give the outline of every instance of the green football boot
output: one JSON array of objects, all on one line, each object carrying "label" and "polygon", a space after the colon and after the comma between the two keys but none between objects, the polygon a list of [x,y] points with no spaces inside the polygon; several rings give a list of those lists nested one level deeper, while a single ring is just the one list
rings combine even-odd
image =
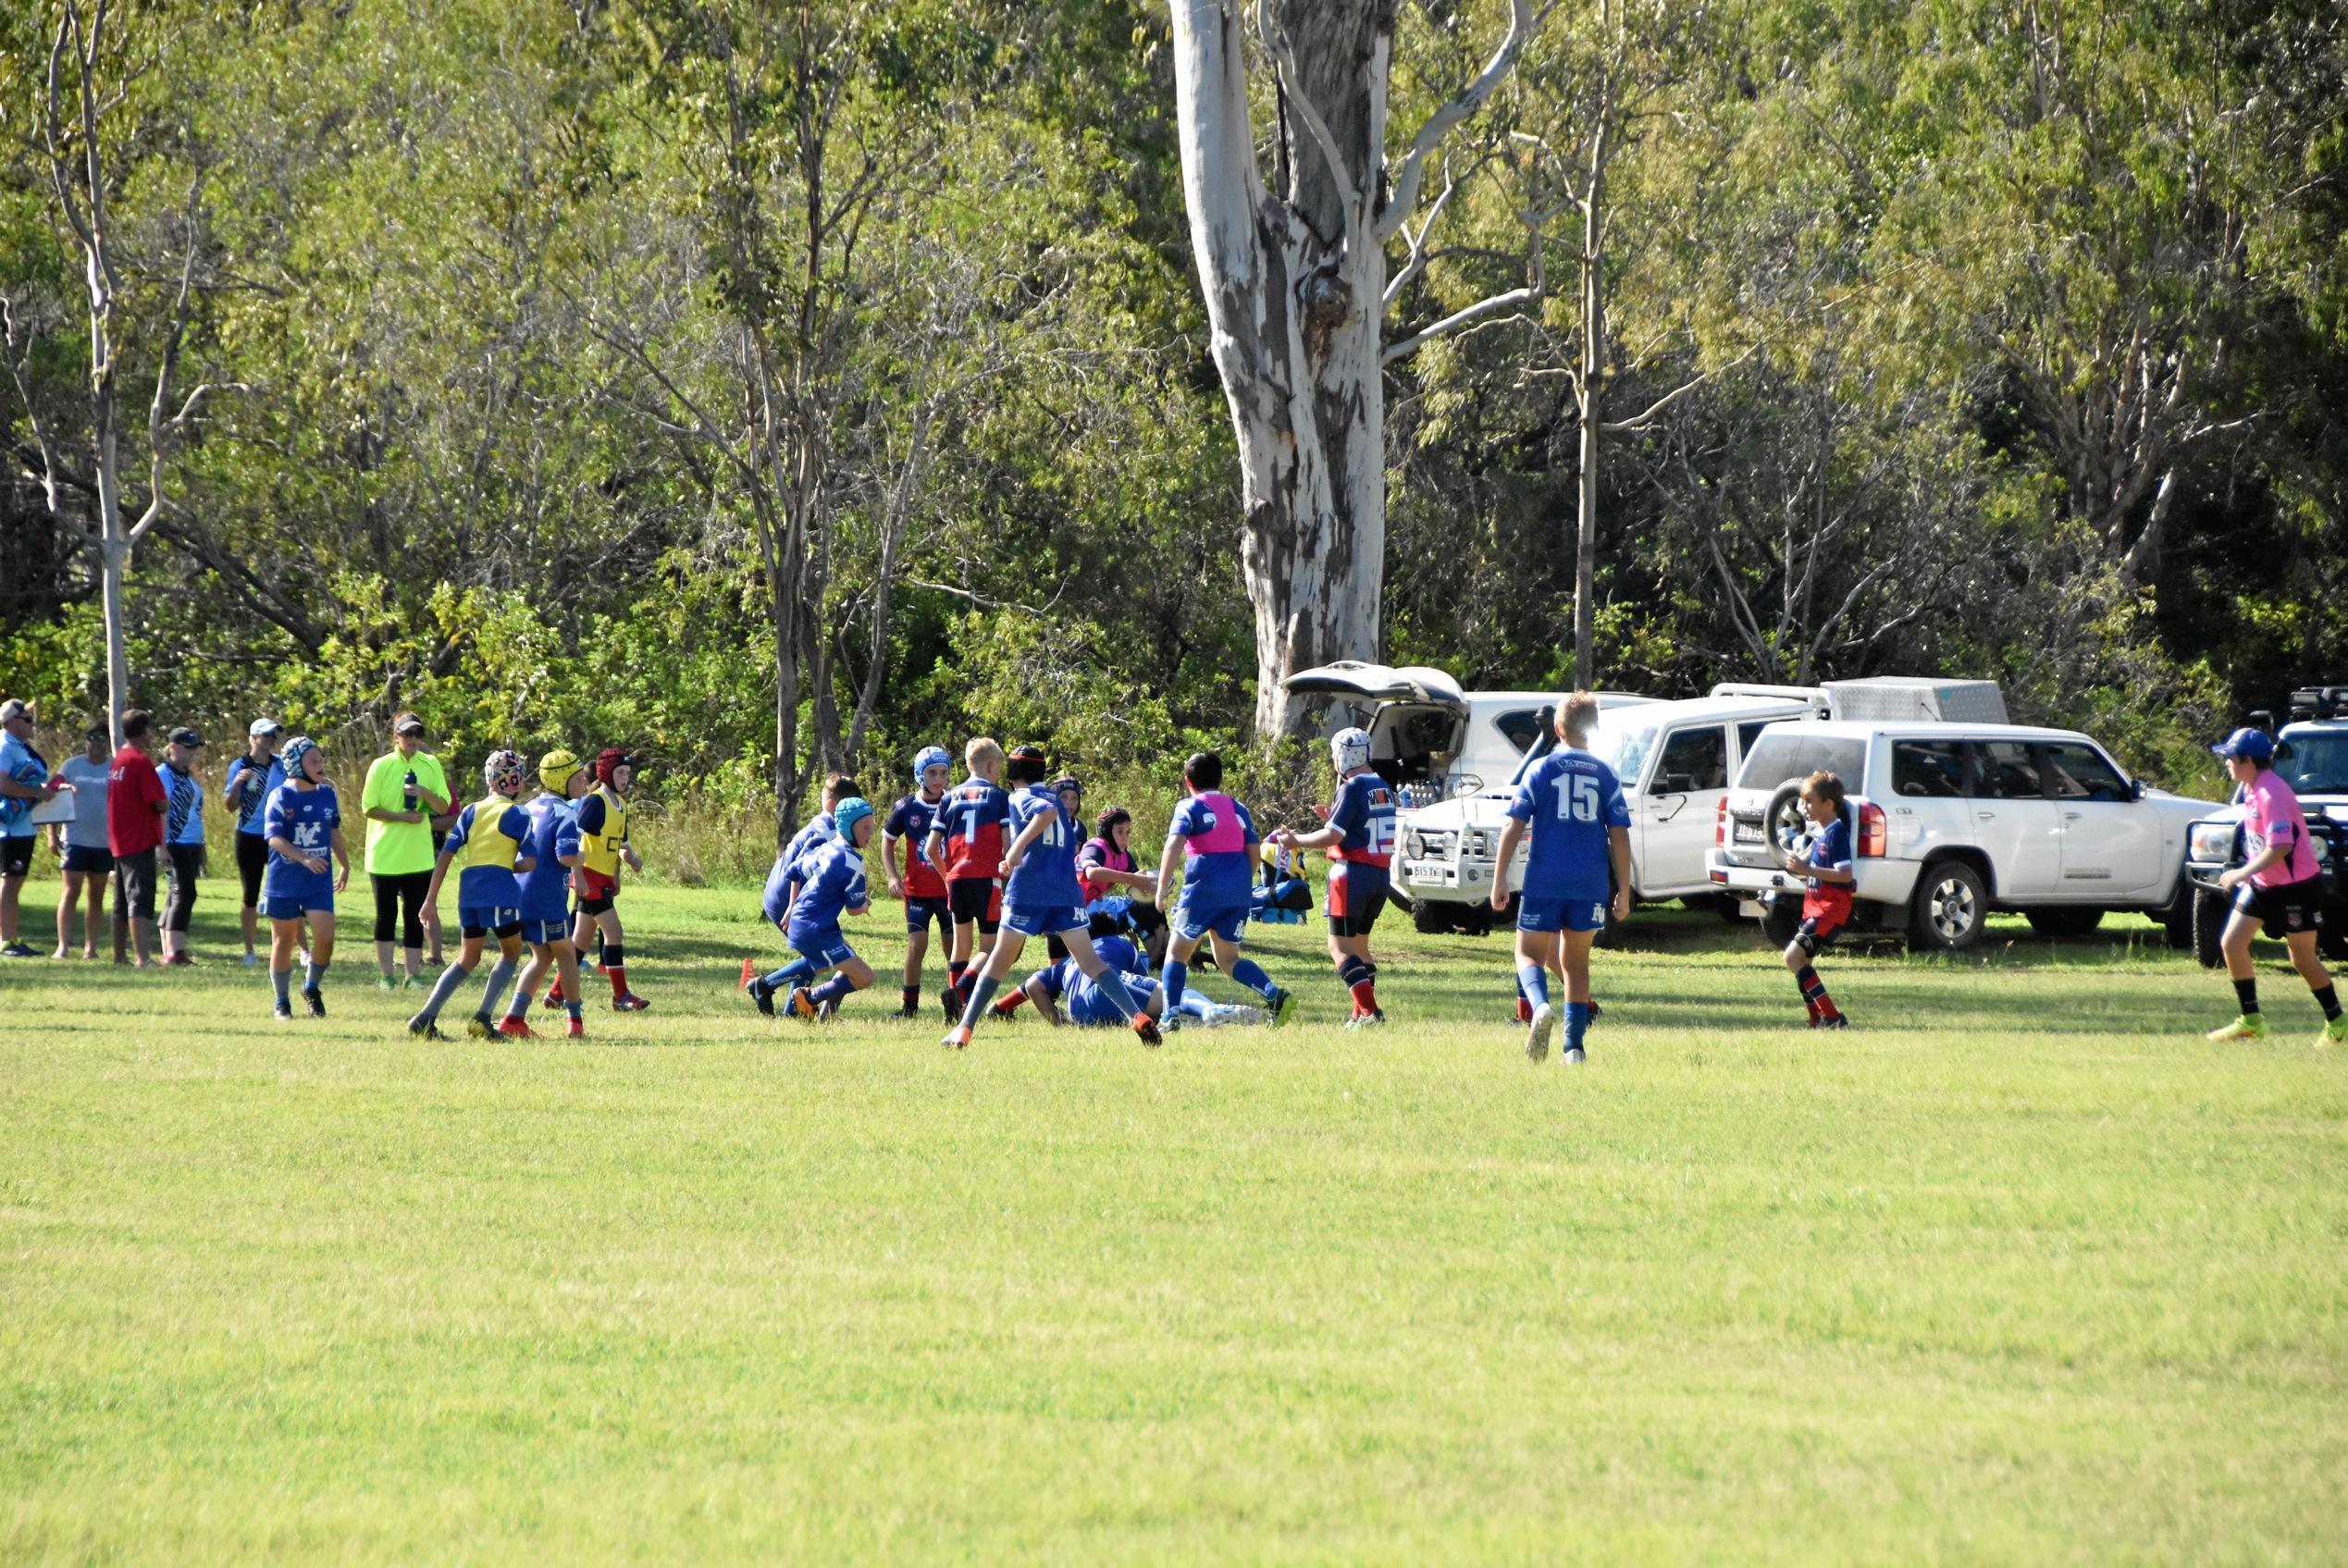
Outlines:
[{"label": "green football boot", "polygon": [[2205,1038],[2211,1042],[2221,1042],[2264,1038],[2266,1031],[2262,1014],[2249,1013],[2240,1016],[2230,1023],[2208,1032]]}]

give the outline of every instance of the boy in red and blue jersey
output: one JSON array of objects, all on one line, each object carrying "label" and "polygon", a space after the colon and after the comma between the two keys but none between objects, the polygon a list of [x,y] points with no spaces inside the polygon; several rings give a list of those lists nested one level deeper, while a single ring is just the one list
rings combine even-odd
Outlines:
[{"label": "boy in red and blue jersey", "polygon": [[1221,791],[1223,768],[1218,754],[1202,751],[1185,760],[1184,779],[1192,793],[1173,811],[1158,872],[1155,903],[1163,909],[1178,857],[1184,867],[1180,897],[1172,913],[1173,936],[1160,975],[1169,1018],[1180,1010],[1187,981],[1187,964],[1202,941],[1211,937],[1215,957],[1226,976],[1263,996],[1272,1025],[1287,1022],[1294,999],[1241,951],[1260,855],[1260,835],[1244,806]]},{"label": "boy in red and blue jersey", "polygon": [[968,977],[980,934],[991,940],[999,929],[1002,905],[1001,866],[1004,846],[1011,817],[1009,797],[1000,785],[1005,761],[1003,748],[992,738],[977,737],[968,743],[964,757],[970,775],[949,792],[937,809],[922,847],[928,861],[943,869],[953,931],[948,967],[949,983],[940,1001],[949,1020],[958,1020],[968,1004]]},{"label": "boy in red and blue jersey", "polygon": [[883,828],[883,861],[889,892],[905,902],[908,939],[901,994],[901,1016],[910,1018],[918,1015],[921,982],[933,922],[950,945],[954,928],[945,877],[927,857],[926,845],[950,775],[951,757],[942,747],[925,747],[913,760],[915,790],[896,800]]},{"label": "boy in red and blue jersey", "polygon": [[1816,973],[1812,960],[1851,917],[1855,893],[1854,857],[1843,784],[1837,774],[1819,770],[1803,782],[1799,797],[1816,831],[1806,856],[1786,855],[1782,863],[1786,870],[1806,878],[1801,923],[1784,953],[1784,961],[1801,990],[1812,1029],[1843,1029],[1848,1025]]},{"label": "boy in red and blue jersey", "polygon": [[1374,993],[1377,968],[1368,951],[1368,937],[1387,900],[1397,827],[1397,803],[1390,784],[1369,769],[1370,737],[1363,729],[1347,727],[1330,739],[1332,764],[1339,779],[1336,796],[1324,827],[1305,833],[1284,829],[1279,835],[1291,849],[1325,849],[1330,861],[1325,907],[1330,956],[1353,999],[1353,1011],[1345,1027],[1350,1030],[1384,1024],[1385,1018]]},{"label": "boy in red and blue jersey", "polygon": [[2265,731],[2245,726],[2210,748],[2226,762],[2248,814],[2243,825],[2244,862],[2223,872],[2219,885],[2233,900],[2219,944],[2242,1011],[2235,1020],[2208,1033],[2209,1041],[2261,1038],[2266,1031],[2256,994],[2251,944],[2270,923],[2280,930],[2293,965],[2323,1011],[2327,1023],[2315,1043],[2321,1047],[2348,1041],[2348,1018],[2344,1018],[2333,980],[2318,956],[2318,935],[2322,920],[2321,865],[2295,790],[2272,769],[2273,739]]},{"label": "boy in red and blue jersey", "polygon": [[1498,848],[1491,907],[1504,911],[1515,849],[1529,832],[1531,844],[1518,903],[1516,952],[1519,980],[1534,1007],[1525,1048],[1531,1061],[1545,1061],[1559,1017],[1548,999],[1548,974],[1556,970],[1565,984],[1567,1041],[1563,1062],[1581,1063],[1591,1012],[1588,954],[1608,912],[1611,869],[1614,919],[1627,918],[1631,880],[1627,808],[1619,781],[1610,767],[1583,746],[1599,711],[1597,698],[1587,692],[1575,692],[1562,705],[1555,723],[1562,746],[1523,771]]}]

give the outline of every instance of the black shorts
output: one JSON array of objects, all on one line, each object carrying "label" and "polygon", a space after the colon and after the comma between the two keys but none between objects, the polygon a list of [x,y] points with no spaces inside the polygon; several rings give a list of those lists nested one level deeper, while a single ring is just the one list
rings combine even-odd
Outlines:
[{"label": "black shorts", "polygon": [[2245,883],[2237,887],[2233,907],[2280,931],[2283,935],[2320,930],[2323,924],[2318,877],[2309,877],[2295,883],[2263,888]]},{"label": "black shorts", "polygon": [[149,849],[116,857],[114,870],[117,886],[117,912],[125,918],[153,921],[155,917],[155,901],[157,887],[157,850]]},{"label": "black shorts", "polygon": [[1391,873],[1384,867],[1339,861],[1332,863],[1327,882],[1325,910],[1330,934],[1341,938],[1369,936],[1387,901]]},{"label": "black shorts", "polygon": [[1848,915],[1805,917],[1792,940],[1807,956],[1814,957],[1833,941],[1847,923]]},{"label": "black shorts", "polygon": [[258,909],[268,858],[267,841],[263,835],[239,832],[235,836],[235,850],[241,887],[241,904],[248,908]]},{"label": "black shorts", "polygon": [[82,874],[104,874],[111,871],[114,862],[111,852],[104,846],[68,845],[61,868],[66,871]]},{"label": "black shorts", "polygon": [[34,835],[11,835],[0,839],[0,876],[23,877],[29,873],[37,841]]},{"label": "black shorts", "polygon": [[976,921],[981,933],[992,935],[999,929],[1002,905],[1001,884],[996,879],[970,877],[948,879],[948,908],[957,925]]},{"label": "black shorts", "polygon": [[946,897],[929,895],[908,895],[904,901],[908,934],[924,933],[933,921],[943,935],[951,936],[952,918]]}]

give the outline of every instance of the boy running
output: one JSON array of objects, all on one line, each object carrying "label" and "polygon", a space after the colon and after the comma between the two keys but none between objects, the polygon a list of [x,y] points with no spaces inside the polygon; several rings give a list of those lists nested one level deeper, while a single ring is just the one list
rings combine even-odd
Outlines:
[{"label": "boy running", "polygon": [[901,1017],[919,1016],[921,984],[933,922],[951,945],[953,931],[946,882],[926,855],[926,842],[950,778],[951,756],[942,747],[928,747],[916,755],[913,770],[916,789],[896,802],[883,829],[883,860],[889,894],[904,901],[908,936],[901,987]]},{"label": "boy running", "polygon": [[433,1041],[448,1038],[437,1029],[437,1018],[451,995],[480,963],[487,939],[494,933],[500,951],[467,1031],[475,1038],[489,1039],[498,1034],[490,1012],[520,965],[523,924],[518,872],[528,872],[537,863],[525,851],[531,818],[517,803],[526,775],[523,759],[511,749],[491,752],[484,764],[486,796],[461,810],[437,858],[427,898],[435,903],[451,865],[463,860],[459,881],[460,953],[440,975],[424,1007],[407,1022],[410,1034]]},{"label": "boy running", "polygon": [[[325,1018],[321,982],[331,959],[335,931],[334,898],[348,884],[351,864],[335,789],[324,782],[325,759],[310,737],[299,736],[287,744],[282,756],[288,781],[272,794],[265,809],[265,836],[271,854],[264,878],[263,912],[272,922],[270,969],[277,1019],[292,1019],[289,990],[293,959],[306,921],[309,953],[302,994],[311,1017]],[[340,871],[329,881],[326,853],[329,848]]]},{"label": "boy running", "polygon": [[1070,960],[1086,975],[1145,1044],[1157,1045],[1161,1038],[1155,1019],[1142,1010],[1121,979],[1094,948],[1076,870],[1077,822],[1057,795],[1042,784],[1047,767],[1039,748],[1022,746],[1009,760],[1008,778],[1021,788],[1008,802],[1018,833],[1002,858],[1007,911],[970,994],[961,1019],[941,1043],[957,1049],[966,1048],[1028,937],[1057,935],[1067,945]]},{"label": "boy running", "polygon": [[582,995],[567,905],[567,883],[581,859],[581,838],[575,809],[575,798],[584,791],[586,776],[576,757],[566,749],[546,752],[538,764],[542,791],[523,808],[529,820],[525,847],[533,864],[518,876],[523,941],[530,945],[532,954],[519,979],[498,1032],[512,1039],[535,1037],[525,1018],[538,984],[552,968],[566,1001],[566,1038],[583,1038]]},{"label": "boy running", "polygon": [[2348,1040],[2348,1029],[2332,978],[2317,954],[2320,914],[2319,864],[2296,793],[2271,767],[2274,742],[2263,729],[2240,728],[2211,750],[2226,761],[2248,813],[2243,827],[2246,861],[2222,873],[2219,885],[2234,898],[2221,938],[2221,950],[2241,1006],[2240,1017],[2206,1036],[2212,1042],[2260,1038],[2267,1032],[2256,995],[2250,945],[2269,920],[2280,926],[2293,965],[2321,1007],[2327,1021],[2316,1043],[2320,1047]]},{"label": "boy running", "polygon": [[[642,1010],[650,1004],[630,991],[625,974],[623,928],[615,908],[621,866],[640,872],[643,863],[628,844],[626,795],[634,781],[634,759],[618,747],[607,747],[598,754],[592,770],[596,786],[576,806],[583,856],[573,880],[578,893],[578,915],[571,936],[574,948],[584,954],[591,929],[602,937],[601,964],[613,991],[612,1009],[624,1012]],[[546,998],[550,1005],[570,994],[558,981]]]},{"label": "boy running", "polygon": [[1184,1000],[1189,961],[1203,940],[1211,937],[1215,961],[1229,978],[1263,996],[1271,1025],[1285,1024],[1293,1009],[1293,998],[1241,951],[1260,855],[1260,837],[1245,807],[1221,792],[1222,766],[1218,754],[1202,751],[1186,759],[1183,777],[1192,793],[1173,812],[1152,900],[1163,909],[1178,857],[1183,864],[1182,894],[1172,913],[1173,937],[1160,973],[1168,1015],[1179,1012]]},{"label": "boy running", "polygon": [[959,1019],[968,1003],[968,976],[978,934],[992,940],[998,931],[1002,908],[1001,861],[1005,828],[1010,821],[1009,797],[1000,786],[1006,759],[1000,745],[990,737],[969,741],[964,755],[970,777],[949,793],[935,813],[922,850],[927,860],[944,869],[953,931],[948,967],[949,983],[940,1001],[950,1022]]},{"label": "boy running", "polygon": [[[868,914],[870,903],[864,852],[875,826],[873,809],[861,797],[850,796],[835,802],[831,814],[842,837],[816,843],[787,865],[779,864],[771,874],[761,905],[766,917],[780,929],[797,957],[768,975],[753,979],[748,990],[761,1014],[774,1017],[776,994],[785,992],[788,1009],[804,1021],[829,1020],[847,996],[872,984],[873,971],[847,943],[838,925],[842,916]],[[826,969],[838,971],[821,985],[809,985]]]},{"label": "boy running", "polygon": [[1353,1008],[1346,1029],[1381,1026],[1386,1019],[1374,993],[1377,969],[1367,947],[1370,933],[1387,900],[1396,828],[1396,799],[1388,782],[1369,770],[1370,736],[1360,728],[1346,728],[1330,738],[1331,759],[1339,780],[1336,798],[1325,826],[1305,833],[1287,829],[1279,835],[1291,850],[1326,848],[1330,862],[1325,907],[1328,923],[1328,949],[1341,979],[1352,994]]},{"label": "boy running", "polygon": [[1499,846],[1491,905],[1496,911],[1506,908],[1508,871],[1518,846],[1529,830],[1531,845],[1518,907],[1516,952],[1519,980],[1534,1006],[1525,1050],[1534,1063],[1547,1059],[1558,1016],[1549,1000],[1548,973],[1556,969],[1565,984],[1567,1040],[1562,1061],[1571,1064],[1586,1060],[1584,1042],[1590,1017],[1589,950],[1607,915],[1609,862],[1614,877],[1613,915],[1627,918],[1631,880],[1627,807],[1618,780],[1609,766],[1583,747],[1599,710],[1596,697],[1577,690],[1563,702],[1555,723],[1562,746],[1524,771]]},{"label": "boy running", "polygon": [[285,770],[275,755],[281,728],[276,721],[265,717],[253,721],[248,730],[248,751],[230,761],[223,789],[224,803],[236,814],[235,852],[241,887],[241,922],[244,951],[241,964],[254,968],[261,961],[255,950],[261,888],[269,858],[263,815],[269,797],[286,780]]},{"label": "boy running", "polygon": [[1784,952],[1784,961],[1798,985],[1813,1029],[1847,1029],[1848,1021],[1831,999],[1811,961],[1850,918],[1854,898],[1853,848],[1845,809],[1846,790],[1837,774],[1819,770],[1804,780],[1799,796],[1816,831],[1806,857],[1786,853],[1782,861],[1785,870],[1806,878],[1801,924]]}]

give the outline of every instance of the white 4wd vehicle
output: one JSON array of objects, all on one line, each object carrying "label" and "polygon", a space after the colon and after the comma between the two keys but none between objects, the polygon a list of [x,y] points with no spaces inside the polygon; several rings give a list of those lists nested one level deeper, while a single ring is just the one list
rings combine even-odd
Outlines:
[{"label": "white 4wd vehicle", "polygon": [[1718,814],[1717,841],[1708,858],[1710,882],[1744,898],[1765,897],[1764,923],[1773,943],[1789,941],[1798,920],[1802,880],[1779,869],[1778,858],[1807,835],[1798,786],[1814,770],[1833,771],[1844,782],[1852,816],[1856,895],[1852,931],[1905,932],[1916,946],[1956,952],[1974,945],[1992,909],[2019,909],[2035,929],[2051,935],[2084,934],[2113,909],[2134,909],[2166,926],[2173,946],[2190,942],[2191,893],[2183,867],[2187,828],[2213,807],[2132,781],[2094,740],[2075,731],[1939,722],[1797,722],[1772,726],[1754,746]]}]

